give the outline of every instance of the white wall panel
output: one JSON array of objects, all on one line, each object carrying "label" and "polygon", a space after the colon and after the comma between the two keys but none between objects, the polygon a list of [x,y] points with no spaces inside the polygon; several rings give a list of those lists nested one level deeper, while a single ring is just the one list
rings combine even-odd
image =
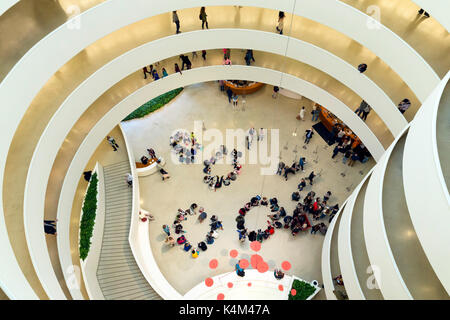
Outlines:
[{"label": "white wall panel", "polygon": [[403,162],[403,180],[407,205],[415,231],[431,265],[437,276],[446,290],[450,295],[450,238],[449,226],[450,222],[450,195],[443,174],[438,153],[436,135],[436,123],[439,107],[449,109],[449,105],[440,105],[442,93],[450,78],[450,71],[425,102],[411,123],[408,135],[405,142]]}]

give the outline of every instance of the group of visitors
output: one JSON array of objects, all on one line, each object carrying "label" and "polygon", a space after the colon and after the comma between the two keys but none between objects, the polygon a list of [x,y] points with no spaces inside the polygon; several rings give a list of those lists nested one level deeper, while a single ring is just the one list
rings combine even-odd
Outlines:
[{"label": "group of visitors", "polygon": [[257,133],[256,129],[253,127],[251,127],[248,131],[246,135],[246,147],[249,151],[254,141],[263,141],[266,134],[266,130],[262,128],[261,127]]},{"label": "group of visitors", "polygon": [[337,144],[333,150],[332,157],[330,158],[335,158],[338,153],[343,153],[344,155],[342,161],[344,164],[348,164],[349,166],[353,166],[356,161],[363,163],[367,162],[371,156],[370,152],[367,149],[363,143],[359,143],[355,144],[355,141],[348,136],[338,137],[336,140]]},{"label": "group of visitors", "polygon": [[[316,194],[312,189],[306,196],[303,200],[303,204],[299,202],[300,200],[300,195],[298,191],[292,193],[291,199],[298,202],[296,210],[301,210],[301,212],[311,214],[314,220],[319,220],[328,217],[332,218],[337,212],[339,210],[339,206],[337,204],[333,206],[328,206],[328,201],[332,195],[331,191],[327,191],[321,200],[321,197],[316,197]],[[299,184],[298,189],[302,189]]]},{"label": "group of visitors", "polygon": [[[184,210],[180,208],[178,211],[172,227],[176,236],[171,233],[171,228],[167,225],[163,225],[162,228],[166,235],[165,243],[173,247],[177,244],[179,245],[183,245],[183,250],[191,253],[192,258],[197,258],[199,254],[199,250],[206,251],[208,246],[213,244],[218,237],[218,230],[223,230],[222,220],[221,222],[216,215],[211,216],[210,221],[210,231],[206,235],[205,239],[201,241],[197,244],[197,248],[193,248],[192,244],[187,240],[185,235],[186,231],[183,228],[182,222],[188,219],[188,216],[196,215],[198,206],[196,203],[192,203],[188,209]],[[199,222],[203,222],[208,217],[203,207],[198,208],[199,214],[198,218]]]},{"label": "group of visitors", "polygon": [[[207,30],[209,28],[208,24],[206,11],[205,7],[201,7],[199,15],[199,20],[203,21],[202,22],[202,28],[203,30],[206,25]],[[175,24],[176,28],[176,34],[178,34],[181,32],[180,29],[180,20],[178,16],[177,11],[173,11],[172,14],[172,22]]]},{"label": "group of visitors", "polygon": [[178,156],[179,162],[187,164],[195,163],[195,156],[197,152],[201,147],[196,138],[194,132],[188,133],[185,131],[178,130],[174,135],[169,137],[169,143],[173,150]]},{"label": "group of visitors", "polygon": [[219,175],[211,175],[212,170],[212,166],[215,166],[216,161],[224,157],[228,154],[227,148],[223,145],[221,145],[220,150],[216,152],[215,156],[214,156],[209,160],[205,160],[204,163],[203,173],[207,174],[202,178],[204,183],[208,184],[209,189],[215,191],[223,186],[230,186],[231,182],[236,180],[238,175],[241,173],[242,166],[237,159],[242,156],[242,152],[240,152],[235,149],[234,148],[230,155],[232,160],[232,164],[233,170],[227,174],[228,175],[224,178],[223,174],[219,179]]}]

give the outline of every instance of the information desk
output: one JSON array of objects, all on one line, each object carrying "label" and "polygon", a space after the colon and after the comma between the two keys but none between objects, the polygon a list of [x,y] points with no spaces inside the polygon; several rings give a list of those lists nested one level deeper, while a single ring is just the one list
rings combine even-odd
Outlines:
[{"label": "information desk", "polygon": [[239,85],[239,86],[235,84],[230,81],[226,81],[225,80],[224,85],[232,90],[232,92],[238,95],[244,95],[253,93],[261,89],[264,84],[264,83],[255,82],[248,84],[250,85],[243,86]]},{"label": "information desk", "polygon": [[327,130],[331,132],[333,127],[335,124],[339,124],[342,126],[345,133],[345,136],[349,136],[350,138],[354,140],[352,147],[353,148],[360,144],[361,144],[361,140],[339,119],[330,112],[325,108],[321,106],[316,104],[320,112],[319,114],[319,118],[322,123],[326,128]]},{"label": "information desk", "polygon": [[[157,159],[149,159],[148,163],[144,165],[143,163],[139,162],[135,162],[137,171],[139,177],[143,176],[147,176],[152,174],[158,171],[157,160]],[[162,166],[164,166],[165,162],[165,161],[161,156],[160,161],[161,159],[160,164]]]}]

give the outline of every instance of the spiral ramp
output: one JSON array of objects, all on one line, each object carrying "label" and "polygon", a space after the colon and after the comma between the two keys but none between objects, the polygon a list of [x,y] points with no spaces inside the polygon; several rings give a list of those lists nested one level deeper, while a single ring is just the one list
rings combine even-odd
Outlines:
[{"label": "spiral ramp", "polygon": [[[445,223],[430,223],[430,220],[448,221],[449,209],[449,103],[448,76],[450,49],[445,3],[437,1],[428,7],[434,18],[426,25],[415,26],[416,32],[394,11],[380,5],[384,17],[375,32],[366,26],[372,21],[365,9],[349,1],[323,0],[314,2],[289,0],[261,3],[253,0],[223,1],[175,1],[160,2],[111,0],[82,2],[76,0],[52,1],[7,0],[0,4],[0,31],[2,36],[0,73],[1,129],[0,169],[2,184],[0,219],[0,245],[4,262],[0,267],[1,297],[13,299],[89,299],[83,277],[78,279],[78,287],[71,286],[72,280],[66,271],[69,266],[80,266],[76,242],[79,220],[73,210],[82,200],[77,192],[82,171],[92,168],[92,159],[98,157],[96,150],[100,142],[140,100],[148,100],[177,86],[229,77],[260,80],[273,85],[280,85],[328,106],[360,136],[379,162],[349,198],[329,229],[322,254],[323,278],[327,298],[335,300],[337,291],[345,292],[350,299],[447,299],[450,289],[449,256],[443,250],[450,242]],[[144,82],[138,74],[143,65],[159,61],[164,65],[173,65],[178,54],[206,49],[210,58],[207,65],[196,65],[181,79],[173,75],[157,84]],[[103,297],[152,299],[171,298],[161,290],[165,281],[155,281],[146,275],[135,251],[122,249],[139,285],[130,286],[129,296],[119,288]],[[220,48],[246,49],[250,46],[259,56],[257,65],[250,67],[235,65],[227,71],[221,66]],[[216,16],[216,25],[202,35],[197,21],[186,19],[183,23],[184,32],[175,37],[170,12],[178,9],[181,17],[195,16],[201,4],[210,10],[210,25]],[[374,113],[365,124],[352,113],[362,99],[372,102]],[[58,239],[46,239],[41,228],[43,218],[58,219]],[[288,13],[285,35],[273,34],[278,9]],[[413,13],[423,1],[399,0],[399,10]],[[408,96],[414,105],[403,116],[397,111],[396,103]],[[371,66],[362,77],[354,68],[362,60]],[[430,199],[436,209],[431,220],[423,199]],[[341,273],[345,288],[338,287],[331,279]],[[119,276],[116,284],[108,282],[107,290],[123,283]],[[130,215],[133,207],[124,207],[119,210]],[[126,231],[120,239],[127,246]],[[344,23],[339,15],[352,17]],[[245,6],[238,13],[233,5]],[[100,257],[101,262],[108,264],[108,257]],[[106,189],[114,187],[107,181]],[[436,52],[448,53],[436,56]]]}]

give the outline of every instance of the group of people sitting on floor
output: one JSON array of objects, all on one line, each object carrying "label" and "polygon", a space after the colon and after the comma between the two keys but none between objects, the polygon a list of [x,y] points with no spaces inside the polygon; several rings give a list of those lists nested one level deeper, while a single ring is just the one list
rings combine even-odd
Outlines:
[{"label": "group of people sitting on floor", "polygon": [[197,152],[201,147],[196,138],[195,137],[194,132],[188,133],[184,131],[177,131],[174,135],[169,137],[170,145],[178,156],[179,162],[187,164],[195,163],[195,156]]},{"label": "group of people sitting on floor", "polygon": [[[205,251],[207,250],[207,246],[213,244],[214,240],[218,238],[218,234],[217,230],[223,230],[222,220],[221,222],[216,215],[211,216],[210,221],[210,231],[206,235],[205,239],[199,242],[196,250],[183,234],[187,232],[183,228],[182,222],[188,219],[188,215],[196,215],[198,206],[196,203],[192,203],[188,209],[184,210],[180,208],[177,213],[177,215],[172,227],[174,230],[175,234],[179,235],[176,240],[171,234],[170,226],[163,225],[163,230],[166,234],[165,242],[173,247],[176,243],[179,245],[183,245],[183,250],[187,252],[191,252],[191,256],[194,258],[198,257],[200,251],[198,249]],[[207,214],[201,206],[199,209],[199,214],[198,218],[199,222],[203,222],[207,218]]]},{"label": "group of people sitting on floor", "polygon": [[359,161],[363,163],[367,162],[371,156],[370,152],[367,149],[364,144],[360,143],[344,133],[344,131],[336,126],[332,130],[339,130],[333,139],[332,144],[337,143],[333,150],[332,158],[334,158],[340,153],[344,153],[343,162],[345,165],[348,159],[349,160],[348,165],[353,167],[355,161]]},{"label": "group of people sitting on floor", "polygon": [[[276,174],[284,177],[287,182],[288,179],[288,175],[291,174],[295,175],[299,170],[302,170],[302,172],[305,172],[304,167],[306,163],[306,161],[304,157],[300,157],[300,158],[298,162],[294,162],[291,166],[287,166],[284,162],[280,161],[278,165],[278,168]],[[302,178],[300,183],[303,187],[299,190],[301,191],[306,185],[306,181],[304,180],[309,180],[309,184],[312,185],[313,181],[316,176],[316,175],[313,170],[306,178]]]},{"label": "group of people sitting on floor", "polygon": [[231,182],[236,180],[238,175],[241,173],[242,165],[239,164],[238,159],[243,154],[235,149],[231,152],[233,171],[229,172],[226,177],[220,176],[222,177],[211,175],[212,167],[216,162],[218,160],[227,155],[227,150],[225,146],[221,144],[219,151],[209,160],[204,160],[204,165],[203,172],[206,174],[203,179],[204,183],[208,184],[209,189],[215,191],[223,186],[230,186]]},{"label": "group of people sitting on floor", "polygon": [[[294,212],[311,214],[315,221],[328,217],[330,222],[339,209],[338,204],[330,207],[327,203],[332,194],[331,191],[327,191],[323,198],[317,197],[314,191],[310,191],[307,195],[303,200],[303,204],[299,202],[300,200],[300,195],[298,191],[292,193],[291,199],[298,202],[297,207]],[[319,224],[322,229],[320,230],[323,235],[326,231],[326,226],[322,224]],[[315,233],[318,229],[317,225],[313,226],[314,232],[313,231],[310,233]]]},{"label": "group of people sitting on floor", "polygon": [[[256,241],[262,242],[275,233],[275,229],[290,228],[294,236],[299,232],[307,229],[311,226],[307,217],[306,214],[300,215],[295,210],[293,216],[288,216],[284,207],[279,206],[277,198],[270,198],[269,200],[265,197],[262,198],[258,195],[251,198],[250,202],[246,203],[243,207],[239,209],[239,214],[236,219],[237,225],[237,231],[239,235],[239,240],[243,243],[248,236],[249,242]],[[245,216],[252,207],[261,206],[259,205],[269,207],[270,205],[271,214],[266,215],[271,219],[267,221],[268,225],[265,230],[258,229],[257,231],[248,232],[248,230],[245,226]]]},{"label": "group of people sitting on floor", "polygon": [[148,162],[152,163],[156,161],[158,170],[160,173],[163,181],[170,178],[170,177],[169,173],[165,170],[163,168],[161,164],[161,160],[157,157],[155,152],[154,149],[150,148],[146,150],[148,153],[150,158],[146,157],[145,155],[140,158],[141,163],[144,165],[146,165],[150,163]]}]

